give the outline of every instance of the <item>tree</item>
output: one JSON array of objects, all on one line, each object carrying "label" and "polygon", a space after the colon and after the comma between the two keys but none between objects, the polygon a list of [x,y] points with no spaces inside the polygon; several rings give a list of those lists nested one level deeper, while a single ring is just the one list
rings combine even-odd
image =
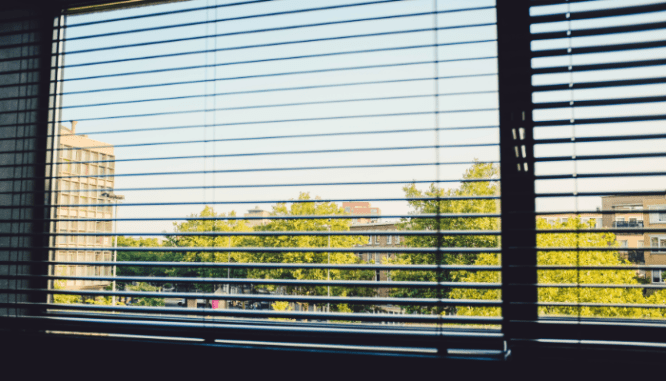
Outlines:
[{"label": "tree", "polygon": [[[141,306],[165,306],[164,298],[142,297],[133,298],[132,305]],[[159,287],[153,286],[145,282],[140,282],[135,285],[127,285],[126,289],[130,291],[135,291],[152,292],[159,291]]]},{"label": "tree", "polygon": [[[414,184],[407,185],[403,189],[407,198],[422,198],[480,196],[499,196],[499,185],[497,181],[482,181],[499,178],[499,166],[488,163],[476,162],[463,175],[464,180],[458,188],[442,189],[433,184],[425,191],[418,190]],[[453,231],[460,230],[499,230],[499,219],[491,217],[472,218],[462,217],[458,218],[417,218],[403,219],[398,226],[399,230]],[[470,199],[466,200],[409,200],[410,214],[419,215],[428,214],[477,213],[490,214],[499,212],[497,200],[481,200]],[[406,246],[430,248],[438,246],[438,240],[441,247],[463,248],[484,247],[499,247],[499,237],[493,236],[445,235],[441,237],[427,235],[425,236],[406,236],[404,242]],[[407,265],[417,265],[436,264],[449,265],[456,264],[465,265],[472,264],[481,256],[497,257],[497,254],[441,254],[438,259],[437,254],[423,253],[404,253],[388,263]],[[439,274],[429,271],[415,271],[393,270],[390,278],[399,281],[437,281],[446,282],[459,281],[460,273],[453,271],[443,271]],[[393,297],[418,298],[447,298],[452,289],[445,288],[440,290],[423,288],[403,288],[390,290]],[[434,312],[434,309],[429,307],[405,306],[407,311]]]},{"label": "tree", "polygon": [[[351,219],[274,219],[266,225],[255,227],[257,232],[283,231],[326,231],[330,228],[332,232],[350,230]],[[329,237],[322,235],[279,236],[261,235],[253,237],[247,242],[249,246],[262,247],[276,247],[323,248],[329,246]],[[335,203],[318,201],[314,198],[313,202],[281,203],[273,206],[272,216],[336,215],[345,215],[345,211]],[[247,253],[242,261],[264,263],[328,263],[328,253],[304,252],[259,252],[257,253]],[[248,269],[248,278],[315,280],[325,280],[329,277],[326,269],[288,268],[290,269]],[[371,280],[373,275],[372,271],[330,269],[330,280]],[[363,236],[333,235],[330,239],[330,248],[349,248],[367,243],[368,238]],[[329,289],[325,286],[301,286],[297,287],[285,287],[285,291],[290,294],[307,295],[327,295]],[[350,252],[330,252],[330,264],[353,264],[361,262],[355,254]],[[369,295],[374,291],[363,288],[336,287],[330,287],[331,296]],[[346,304],[331,306],[331,310],[344,311],[352,311]],[[309,193],[300,193],[298,200],[311,200]],[[276,288],[267,286],[272,290]]]},{"label": "tree", "polygon": [[[215,219],[215,217],[226,217],[223,213],[217,214],[212,207],[206,206],[201,213],[189,215],[190,218],[202,217],[206,219],[191,219],[182,223],[174,223],[175,234],[169,236],[167,245],[179,247],[231,247],[246,246],[247,238],[243,236],[237,236],[203,235],[199,236],[185,235],[178,235],[177,232],[247,232],[253,230],[242,220],[233,220]],[[244,254],[236,252],[195,252],[178,253],[178,261],[195,262],[241,262]],[[171,271],[172,275],[192,277],[227,277],[228,273],[227,269],[221,268],[178,268]],[[245,269],[235,269],[230,272],[232,277],[245,277],[246,273]],[[194,288],[199,290],[212,291],[212,285],[195,285]],[[231,211],[230,216],[236,216],[235,212]]]},{"label": "tree", "polygon": [[[539,287],[538,292],[538,301],[553,303],[601,303],[624,304],[663,304],[666,300],[666,293],[658,291],[646,298],[640,288],[599,288]],[[584,223],[578,218],[569,218],[566,223],[549,224],[545,219],[538,218],[537,229],[572,229],[583,230],[579,233],[542,233],[537,235],[537,246],[542,247],[618,247],[615,236],[609,233],[584,232],[593,226],[593,222]],[[616,285],[620,284],[635,285],[639,284],[633,269],[621,270],[595,270],[557,269],[557,270],[537,270],[538,284],[585,284]],[[537,253],[537,265],[598,266],[619,266],[632,264],[622,258],[617,251],[558,251],[552,252],[542,251]],[[659,318],[663,316],[660,308],[592,307],[540,306],[539,315],[562,316],[583,316],[588,317]],[[501,292],[497,290],[465,289],[458,288],[451,293],[451,298],[497,300],[501,299]],[[478,271],[480,272],[460,272],[460,282],[501,282],[501,274],[497,272]],[[500,316],[501,312],[498,307],[459,307],[456,313],[460,315],[487,316]],[[482,255],[475,261],[475,265],[500,265],[500,258],[496,256]]]},{"label": "tree", "polygon": [[[283,311],[292,311],[291,306],[289,302],[285,301],[275,301],[275,302],[271,304],[271,306],[273,310],[282,312]],[[270,318],[271,320],[286,321],[291,321],[294,319],[278,318]]]},{"label": "tree", "polygon": [[[128,261],[132,262],[149,261],[169,261],[174,259],[170,254],[157,251],[153,252],[137,251],[117,251],[117,261]],[[140,276],[144,277],[153,276],[165,276],[169,273],[166,268],[149,267],[141,266],[119,266],[117,269],[117,276]],[[159,247],[161,246],[157,238],[138,238],[118,236],[118,247]]]},{"label": "tree", "polygon": [[[53,303],[62,304],[77,304],[81,303],[82,298],[78,295],[60,294],[53,294]],[[58,290],[66,288],[66,280],[54,280],[53,285],[54,289]]]},{"label": "tree", "polygon": [[[225,214],[218,214],[210,207],[206,206],[202,212],[189,221],[175,225],[175,233],[169,237],[169,245],[185,247],[326,247],[330,244],[328,236],[300,236],[287,235],[283,236],[259,235],[240,236],[178,235],[178,232],[244,232],[253,230],[242,220],[224,220],[196,219],[196,217],[221,217]],[[184,253],[182,260],[192,262],[225,262],[230,261],[244,263],[328,263],[328,253],[302,252],[286,252],[282,253],[254,251],[242,252],[193,252]],[[254,227],[254,231],[260,232],[281,231],[327,231],[329,226],[332,231],[349,231],[351,219],[274,219],[266,225]],[[326,269],[315,269],[292,268],[288,269],[233,269],[232,278],[266,279],[296,279],[323,280],[327,279],[328,273]],[[344,210],[331,202],[320,202],[315,199],[311,202],[281,203],[273,207],[272,215],[277,216],[321,215],[345,215]],[[181,269],[177,275],[195,277],[227,277],[227,270],[223,268]],[[351,280],[362,279],[371,280],[373,275],[372,271],[349,270],[345,271],[332,269],[330,275],[332,280],[341,279]],[[367,237],[355,236],[330,236],[330,243],[331,248],[344,247],[353,247],[367,243]],[[285,287],[284,291],[291,294],[308,295],[327,295],[329,289],[325,286],[314,286],[310,287]],[[352,264],[360,261],[354,253],[330,252],[330,264]],[[369,295],[373,291],[362,288],[331,287],[331,295],[343,296],[348,295]],[[345,303],[331,308],[341,311],[352,311]],[[278,287],[271,285],[263,285],[258,287],[277,292]],[[301,193],[298,200],[310,200],[309,194]],[[210,291],[210,286],[200,285],[196,288]]]}]

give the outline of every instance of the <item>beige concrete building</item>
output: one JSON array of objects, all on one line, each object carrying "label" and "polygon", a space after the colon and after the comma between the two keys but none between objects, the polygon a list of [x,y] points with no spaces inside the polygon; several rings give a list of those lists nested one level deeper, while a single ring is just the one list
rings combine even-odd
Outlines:
[{"label": "beige concrete building", "polygon": [[[115,155],[113,146],[106,143],[91,139],[84,135],[74,135],[77,122],[72,122],[71,130],[61,125],[56,162],[61,164],[56,166],[58,179],[56,183],[56,202],[58,206],[55,211],[57,218],[68,219],[76,219],[80,221],[59,221],[55,227],[57,233],[113,233],[113,222],[97,220],[114,218],[113,201],[103,196],[105,192],[112,193],[114,188]],[[86,247],[96,249],[83,251],[69,250],[57,250],[55,260],[60,261],[79,261],[83,262],[104,261],[112,261],[112,249],[114,242],[111,236],[77,235],[64,236],[57,235],[55,245],[60,248]],[[111,276],[112,266],[66,266],[60,265],[55,268],[55,274],[71,276]],[[112,283],[104,281],[66,280],[66,289],[99,289]],[[89,204],[93,206],[76,206]]]},{"label": "beige concrete building", "polygon": [[[254,207],[256,208],[248,210],[248,213],[244,213],[244,217],[267,217],[271,216],[269,212],[261,209],[257,206]],[[259,226],[264,225],[270,223],[270,219],[254,219],[246,220],[246,224],[251,227]]]}]

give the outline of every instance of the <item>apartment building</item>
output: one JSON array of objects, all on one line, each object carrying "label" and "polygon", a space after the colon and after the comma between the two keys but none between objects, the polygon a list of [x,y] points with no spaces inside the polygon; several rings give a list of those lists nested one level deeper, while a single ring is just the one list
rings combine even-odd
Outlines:
[{"label": "apartment building", "polygon": [[[368,223],[364,224],[351,224],[350,231],[360,233],[366,231],[395,231],[396,235],[368,235],[369,240],[367,244],[361,247],[368,248],[377,249],[377,252],[363,253],[357,254],[361,260],[370,263],[383,264],[389,259],[394,259],[396,254],[392,253],[382,252],[382,249],[389,248],[397,248],[402,246],[404,242],[404,238],[398,234],[396,223]],[[385,270],[377,270],[375,274],[374,280],[379,281],[390,281],[389,271]],[[388,289],[384,288],[379,288],[379,296],[384,297],[388,296]]]},{"label": "apartment building", "polygon": [[[602,209],[615,211],[617,213],[604,214],[603,227],[623,228],[628,231],[615,234],[622,247],[634,248],[633,252],[644,259],[641,263],[648,265],[666,265],[666,232],[651,232],[645,229],[666,229],[666,195],[648,195],[646,196],[608,196],[602,198]],[[665,274],[660,270],[645,273],[656,283],[663,283]],[[648,250],[640,250],[644,247],[648,247]],[[631,229],[637,229],[633,233]]]},{"label": "apartment building", "polygon": [[352,224],[362,224],[377,223],[380,215],[381,215],[381,209],[371,206],[370,202],[343,202],[342,206],[346,213],[350,214],[354,216],[361,216],[357,218],[352,218]]},{"label": "apartment building", "polygon": [[582,213],[580,214],[555,214],[539,217],[545,220],[549,223],[553,225],[557,223],[566,223],[570,218],[579,217],[584,225],[588,223],[593,220],[594,227],[600,228],[603,224],[602,217],[602,213]]},{"label": "apartment building", "polygon": [[[111,221],[100,221],[100,219],[110,219],[114,217],[113,200],[101,195],[113,192],[115,162],[114,147],[106,143],[91,139],[85,135],[75,135],[76,122],[72,122],[71,130],[61,125],[56,162],[61,164],[56,166],[57,175],[56,188],[56,202],[58,206],[54,212],[58,219],[75,219],[79,221],[58,221],[55,227],[56,233],[113,233],[113,225]],[[58,248],[83,247],[92,248],[96,250],[57,250],[55,261],[85,262],[104,261],[112,261],[112,250],[114,242],[111,236],[79,235],[58,235],[55,240],[55,244]],[[112,266],[58,265],[55,269],[55,274],[70,276],[112,276]],[[66,289],[101,289],[112,282],[106,281],[66,280]]]}]

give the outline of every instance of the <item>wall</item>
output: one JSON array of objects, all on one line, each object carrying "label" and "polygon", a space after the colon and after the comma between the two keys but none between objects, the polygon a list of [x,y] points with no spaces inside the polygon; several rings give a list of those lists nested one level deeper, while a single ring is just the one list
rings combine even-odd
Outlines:
[{"label": "wall", "polygon": [[[39,147],[38,132],[40,94],[39,75],[39,34],[36,30],[40,20],[30,11],[5,11],[0,13],[0,235],[0,261],[31,259],[31,252],[24,250],[7,250],[7,248],[31,247],[36,243],[28,236],[11,236],[7,234],[26,233],[33,231],[33,225],[29,220],[38,216],[33,208],[43,194],[39,189],[43,187],[34,177],[43,176],[37,155],[32,151]],[[29,284],[24,280],[0,278],[0,289],[12,289],[25,287]],[[0,265],[0,275],[17,274],[27,270],[24,265]],[[25,296],[18,296],[13,293],[0,293],[0,303],[4,303],[25,300]],[[0,315],[12,315],[21,311],[0,306]]]}]

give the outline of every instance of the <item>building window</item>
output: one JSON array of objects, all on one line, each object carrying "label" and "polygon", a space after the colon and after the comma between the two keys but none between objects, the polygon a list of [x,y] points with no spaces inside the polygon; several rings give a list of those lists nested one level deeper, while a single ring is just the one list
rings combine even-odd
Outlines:
[{"label": "building window", "polygon": [[390,236],[387,236],[387,244],[392,244],[392,236],[388,235]]},{"label": "building window", "polygon": [[657,237],[652,237],[651,240],[651,246],[653,249],[653,252],[662,252],[660,253],[666,252],[666,236],[661,236]]},{"label": "building window", "polygon": [[629,247],[628,246],[628,240],[618,240],[618,241],[620,245],[620,247],[625,248]]},{"label": "building window", "polygon": [[654,205],[656,206],[651,206],[650,209],[655,210],[661,210],[657,212],[650,213],[650,223],[666,223],[666,205]]},{"label": "building window", "polygon": [[568,218],[564,217],[559,219],[561,220],[560,221],[562,224],[566,224],[568,222]]},{"label": "building window", "polygon": [[644,240],[640,240],[637,242],[637,246],[640,248],[644,247]]},{"label": "building window", "polygon": [[662,270],[653,270],[652,273],[652,282],[655,283],[663,283]]}]

